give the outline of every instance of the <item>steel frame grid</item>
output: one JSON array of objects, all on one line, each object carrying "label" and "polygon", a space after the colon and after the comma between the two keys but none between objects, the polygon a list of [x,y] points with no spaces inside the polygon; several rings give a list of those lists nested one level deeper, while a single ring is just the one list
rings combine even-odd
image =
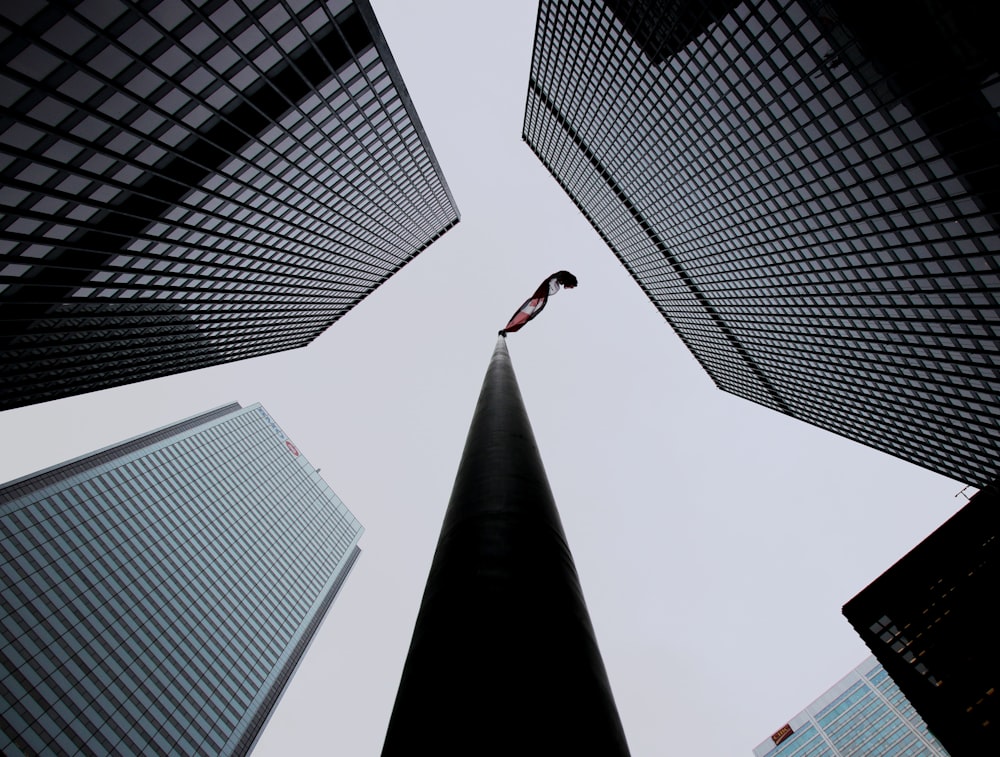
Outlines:
[{"label": "steel frame grid", "polygon": [[[706,24],[682,2],[676,12],[704,25],[699,37],[683,29],[684,48],[654,63],[614,13],[649,4],[638,2],[541,2],[523,136],[720,387],[956,478],[983,484],[995,474],[1000,435],[997,425],[1000,349],[998,239],[987,196],[976,191],[985,181],[959,172],[963,158],[947,154],[922,113],[908,110],[915,96],[897,92],[872,66],[835,64],[830,32],[819,27],[811,1],[731,3]],[[857,64],[860,46],[838,33],[836,53]],[[977,154],[992,155],[986,139]],[[963,103],[957,94],[942,107]]]},{"label": "steel frame grid", "polygon": [[[0,230],[0,313],[6,362],[2,406],[11,407],[307,344],[459,220],[456,209],[370,8],[338,0],[266,0],[243,3],[146,0],[100,17],[109,4],[83,3],[23,4],[0,13],[0,59],[8,100],[0,113],[0,164],[4,182]],[[175,343],[129,364],[156,334]]]}]

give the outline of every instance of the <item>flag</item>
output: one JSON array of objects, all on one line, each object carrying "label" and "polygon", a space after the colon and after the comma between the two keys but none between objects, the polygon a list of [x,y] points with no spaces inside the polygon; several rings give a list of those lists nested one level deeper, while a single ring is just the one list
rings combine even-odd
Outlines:
[{"label": "flag", "polygon": [[498,333],[502,335],[519,330],[522,326],[540,313],[545,306],[550,295],[555,294],[562,286],[568,289],[577,287],[577,280],[575,276],[567,271],[559,271],[546,279],[529,299],[517,310],[503,330]]}]

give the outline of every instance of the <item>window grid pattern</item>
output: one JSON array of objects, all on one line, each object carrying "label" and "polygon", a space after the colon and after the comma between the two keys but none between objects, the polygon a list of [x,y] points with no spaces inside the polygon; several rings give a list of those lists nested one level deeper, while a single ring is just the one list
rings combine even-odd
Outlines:
[{"label": "window grid pattern", "polygon": [[960,510],[842,607],[846,618],[945,747],[956,756],[1000,753],[1000,696],[1000,664],[991,646],[976,643],[977,639],[995,636],[997,614],[990,599],[1000,579],[1000,493],[996,485],[982,489]]},{"label": "window grid pattern", "polygon": [[134,451],[201,425],[211,420],[227,415],[240,408],[239,403],[231,403],[202,414],[91,455],[85,458],[72,461],[35,475],[16,480],[0,487],[0,513],[6,504],[41,490],[55,483],[64,481],[83,474],[89,474],[95,467],[125,456]]},{"label": "window grid pattern", "polygon": [[25,3],[0,9],[0,210],[0,317],[5,355],[2,407],[10,407],[305,345],[458,221],[458,212],[368,5],[340,0],[150,0],[130,4],[84,0],[60,5]]},{"label": "window grid pattern", "polygon": [[3,638],[0,642],[0,749],[6,754],[246,754],[356,555],[362,527],[304,458],[292,452],[266,412],[257,404],[107,463],[96,459],[94,469],[9,502],[0,520],[4,590]]},{"label": "window grid pattern", "polygon": [[948,757],[945,749],[929,731],[926,725],[883,668],[872,657],[789,722],[794,732],[776,745],[769,739],[754,749],[754,757],[849,757],[853,755],[884,755],[888,757]]},{"label": "window grid pattern", "polygon": [[[899,95],[897,79],[877,72],[845,28],[820,17],[808,1],[772,0],[678,4],[676,37],[683,41],[655,62],[630,32],[627,13],[649,13],[650,3],[594,0],[543,0],[540,4],[523,137],[721,388],[958,479],[983,485],[995,478],[1000,447],[1000,235],[976,182],[959,171],[932,119],[913,109],[918,96]],[[1000,75],[985,78],[980,96],[995,121],[1000,103]],[[972,146],[995,156],[998,128],[985,144]]]}]

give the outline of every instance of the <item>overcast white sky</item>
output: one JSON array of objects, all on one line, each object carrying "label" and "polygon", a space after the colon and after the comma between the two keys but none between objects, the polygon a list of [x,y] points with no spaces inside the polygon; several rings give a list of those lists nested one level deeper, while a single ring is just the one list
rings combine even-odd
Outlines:
[{"label": "overcast white sky", "polygon": [[961,484],[717,390],[615,258],[520,139],[536,11],[534,0],[502,2],[373,0],[375,11],[460,209],[463,221],[308,348],[0,413],[7,454],[0,456],[0,481],[7,481],[229,401],[263,404],[366,527],[361,557],[259,743],[255,755],[375,755],[379,752],[455,471],[498,328],[547,275],[564,267],[579,276],[579,289],[558,293],[543,315],[507,342],[568,537],[632,754],[744,755],[866,657],[866,649],[840,614],[840,606],[958,509]]}]

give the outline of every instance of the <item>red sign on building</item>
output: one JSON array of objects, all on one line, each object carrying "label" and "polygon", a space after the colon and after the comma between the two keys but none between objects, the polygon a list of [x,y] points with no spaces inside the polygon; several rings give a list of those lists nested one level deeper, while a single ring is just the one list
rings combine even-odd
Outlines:
[{"label": "red sign on building", "polygon": [[786,724],[774,733],[771,737],[775,745],[779,745],[780,744],[793,734],[793,730],[788,723]]}]

